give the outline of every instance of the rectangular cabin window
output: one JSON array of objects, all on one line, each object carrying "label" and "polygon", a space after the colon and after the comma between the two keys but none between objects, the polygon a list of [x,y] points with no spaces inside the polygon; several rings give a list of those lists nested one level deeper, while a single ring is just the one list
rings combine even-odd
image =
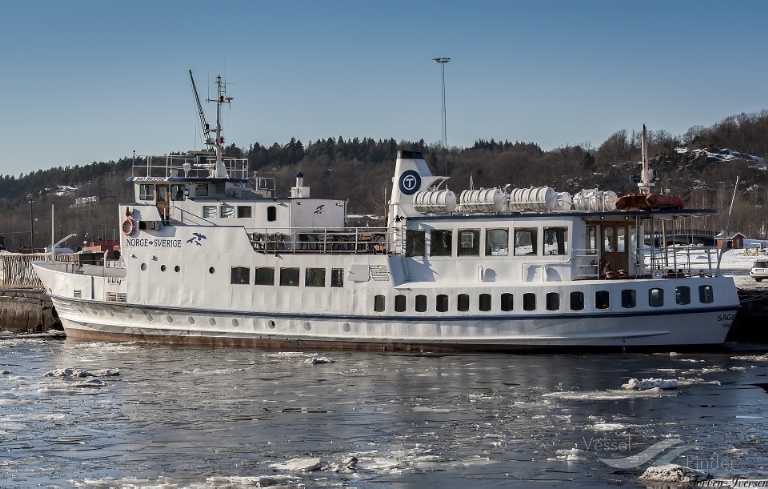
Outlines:
[{"label": "rectangular cabin window", "polygon": [[480,230],[459,230],[459,244],[457,252],[457,256],[479,256],[480,252],[479,250],[480,242],[479,238],[480,234]]},{"label": "rectangular cabin window", "polygon": [[379,312],[383,312],[385,311],[385,307],[386,299],[384,295],[376,295],[374,298],[374,311]]},{"label": "rectangular cabin window", "polygon": [[686,286],[679,286],[675,288],[675,292],[676,304],[683,305],[689,304],[691,301],[690,296],[691,296],[690,292],[690,288]]},{"label": "rectangular cabin window", "polygon": [[617,252],[622,253],[626,252],[626,242],[627,238],[626,233],[626,228],[622,226],[616,228],[617,248]]},{"label": "rectangular cabin window", "polygon": [[538,228],[515,228],[514,233],[514,253],[516,256],[533,255],[537,255],[538,253],[537,240]]},{"label": "rectangular cabin window", "polygon": [[579,311],[584,309],[584,293],[579,291],[575,291],[570,293],[570,309],[575,311]]},{"label": "rectangular cabin window", "polygon": [[550,311],[554,311],[559,310],[560,306],[560,298],[558,293],[554,292],[546,293],[546,308]]},{"label": "rectangular cabin window", "polygon": [[533,293],[525,293],[523,296],[523,309],[526,311],[534,311],[536,308],[536,295]]},{"label": "rectangular cabin window", "polygon": [[513,300],[513,294],[507,293],[501,293],[501,301],[500,305],[502,311],[514,311]]},{"label": "rectangular cabin window", "polygon": [[395,296],[395,311],[398,312],[405,312],[406,310],[406,296],[401,294],[399,294]]},{"label": "rectangular cabin window", "polygon": [[710,303],[714,302],[714,298],[713,289],[711,285],[700,285],[699,288],[699,297],[700,303]]},{"label": "rectangular cabin window", "polygon": [[235,214],[235,210],[233,206],[228,204],[223,204],[221,205],[220,206],[220,217],[223,218],[234,218]]},{"label": "rectangular cabin window", "polygon": [[636,307],[636,291],[632,289],[626,289],[622,290],[621,297],[621,304],[623,308],[632,308]]},{"label": "rectangular cabin window", "polygon": [[491,295],[489,294],[480,294],[479,299],[479,307],[480,311],[490,311],[492,307],[492,302]]},{"label": "rectangular cabin window", "polygon": [[587,230],[587,251],[586,249],[587,254],[597,254],[597,241],[596,226],[588,226],[586,232]]},{"label": "rectangular cabin window", "polygon": [[426,295],[425,295],[420,294],[416,296],[415,301],[415,308],[417,312],[426,312],[427,308],[427,299]]},{"label": "rectangular cabin window", "polygon": [[299,286],[299,268],[292,267],[288,268],[280,268],[280,286]]},{"label": "rectangular cabin window", "polygon": [[248,218],[248,219],[252,218],[252,207],[250,206],[237,206],[237,218]]},{"label": "rectangular cabin window", "polygon": [[207,206],[203,206],[203,217],[207,219],[210,219],[218,217],[217,216],[218,211],[216,206],[211,206],[205,205]]},{"label": "rectangular cabin window", "polygon": [[436,311],[439,312],[446,312],[448,309],[449,305],[448,296],[444,294],[439,294],[436,298]]},{"label": "rectangular cabin window", "polygon": [[307,268],[305,271],[305,287],[325,287],[326,268]]},{"label": "rectangular cabin window", "polygon": [[197,183],[195,186],[195,196],[198,197],[207,197],[209,194],[208,188],[208,184],[206,183]]},{"label": "rectangular cabin window", "polygon": [[556,227],[552,228],[544,228],[544,237],[545,241],[544,250],[545,254],[554,255],[564,255],[568,254],[568,227]]},{"label": "rectangular cabin window", "polygon": [[664,302],[663,293],[663,289],[659,288],[650,288],[649,291],[649,305],[652,307],[662,307]]},{"label": "rectangular cabin window", "polygon": [[185,194],[186,186],[178,184],[174,184],[170,186],[170,193],[172,201],[183,201],[185,198]]},{"label": "rectangular cabin window", "polygon": [[343,287],[344,283],[344,268],[331,268],[331,287]]},{"label": "rectangular cabin window", "polygon": [[268,206],[267,209],[267,220],[268,222],[272,222],[276,221],[276,214],[277,214],[276,210],[276,206]]},{"label": "rectangular cabin window", "polygon": [[255,285],[266,285],[273,286],[275,282],[275,273],[274,268],[270,267],[256,267],[255,270]]},{"label": "rectangular cabin window", "polygon": [[485,252],[486,256],[507,256],[509,251],[509,229],[488,229],[486,232],[486,239]]},{"label": "rectangular cabin window", "polygon": [[604,227],[603,230],[604,239],[603,242],[603,252],[614,252],[616,248],[615,249],[614,229],[610,227]]},{"label": "rectangular cabin window", "polygon": [[598,309],[608,309],[610,306],[610,296],[608,291],[601,290],[595,292],[595,307]]},{"label": "rectangular cabin window", "polygon": [[155,184],[139,184],[139,200],[144,200],[155,201]]},{"label": "rectangular cabin window", "polygon": [[425,254],[425,231],[419,230],[406,230],[406,246],[405,255],[411,257],[416,256],[423,257]]},{"label": "rectangular cabin window", "polygon": [[451,256],[452,252],[452,230],[431,230],[430,249],[430,256]]},{"label": "rectangular cabin window", "polygon": [[459,294],[457,298],[457,310],[463,312],[469,311],[470,303],[468,294]]},{"label": "rectangular cabin window", "polygon": [[236,266],[231,268],[231,284],[250,284],[250,267],[244,267]]}]

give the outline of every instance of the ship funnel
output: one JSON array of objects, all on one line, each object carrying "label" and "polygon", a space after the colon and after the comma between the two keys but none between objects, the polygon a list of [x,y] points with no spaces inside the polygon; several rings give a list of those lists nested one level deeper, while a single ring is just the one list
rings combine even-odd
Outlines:
[{"label": "ship funnel", "polygon": [[290,198],[310,198],[310,187],[304,186],[303,177],[303,172],[296,173],[296,182],[295,186],[291,188],[290,194]]},{"label": "ship funnel", "polygon": [[434,190],[437,185],[444,182],[447,178],[432,175],[421,152],[400,150],[397,157],[392,185],[392,189],[388,216],[389,226],[401,222],[403,218],[422,215],[414,206],[414,198],[419,191]]}]

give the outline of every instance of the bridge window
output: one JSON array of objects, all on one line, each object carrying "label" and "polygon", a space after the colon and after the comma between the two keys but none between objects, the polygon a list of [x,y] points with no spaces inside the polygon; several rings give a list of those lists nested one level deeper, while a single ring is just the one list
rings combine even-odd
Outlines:
[{"label": "bridge window", "polygon": [[623,308],[632,308],[636,307],[636,291],[632,289],[626,289],[622,290],[621,297],[621,304]]},{"label": "bridge window", "polygon": [[509,249],[509,233],[508,229],[488,229],[486,232],[486,239],[485,252],[486,256],[507,256]]},{"label": "bridge window", "polygon": [[559,294],[554,292],[546,293],[546,306],[547,310],[554,311],[559,310],[560,307]]},{"label": "bridge window", "polygon": [[452,250],[452,230],[431,230],[430,251],[430,256],[451,256]]},{"label": "bridge window", "polygon": [[299,286],[299,268],[290,267],[292,268],[280,268],[280,286]]},{"label": "bridge window", "polygon": [[490,311],[492,307],[492,303],[491,296],[490,294],[480,294],[479,299],[479,309],[482,311]]},{"label": "bridge window", "polygon": [[305,287],[324,287],[325,283],[326,269],[324,268],[307,268],[305,271]]},{"label": "bridge window", "polygon": [[252,207],[250,206],[237,206],[237,218],[251,218],[252,216]]},{"label": "bridge window", "polygon": [[501,296],[501,302],[500,306],[502,311],[513,311],[513,294],[507,293],[502,293]]},{"label": "bridge window", "polygon": [[570,309],[576,311],[584,309],[584,293],[579,291],[575,291],[570,293]]},{"label": "bridge window", "polygon": [[236,266],[231,268],[231,284],[250,284],[250,267],[242,267]]},{"label": "bridge window", "polygon": [[544,236],[545,242],[544,246],[545,254],[556,255],[566,255],[568,252],[568,227],[558,227],[556,228],[548,228],[544,229]]},{"label": "bridge window", "polygon": [[200,197],[204,197],[208,196],[208,184],[206,183],[197,183],[195,187],[195,196]]},{"label": "bridge window", "polygon": [[406,245],[405,256],[418,256],[423,257],[425,253],[425,232],[421,230],[406,230]]},{"label": "bridge window", "polygon": [[595,292],[595,307],[598,309],[608,309],[610,306],[610,297],[608,291],[601,290]]},{"label": "bridge window", "polygon": [[678,286],[675,290],[675,296],[676,304],[685,305],[691,303],[690,294],[690,288],[686,286]]},{"label": "bridge window", "polygon": [[659,288],[650,288],[649,291],[649,305],[652,307],[659,307],[663,306],[664,301],[663,294],[663,289]]},{"label": "bridge window", "polygon": [[139,199],[144,200],[155,201],[155,184],[139,184]]},{"label": "bridge window", "polygon": [[480,242],[479,238],[480,234],[479,230],[459,230],[459,243],[457,253],[458,256],[477,256],[480,254],[479,249]]},{"label": "bridge window", "polygon": [[418,312],[426,312],[427,308],[427,299],[425,295],[418,294],[415,299],[416,303],[416,305],[415,303],[417,313]]},{"label": "bridge window", "polygon": [[395,296],[395,311],[398,312],[402,312],[406,311],[406,296],[401,294],[399,294]]},{"label": "bridge window", "polygon": [[343,287],[344,268],[331,268],[331,287]]},{"label": "bridge window", "polygon": [[171,199],[173,201],[183,201],[185,197],[185,192],[186,186],[178,184],[170,185]]},{"label": "bridge window", "polygon": [[714,297],[713,290],[712,286],[708,285],[700,285],[699,288],[699,299],[701,303],[710,303],[714,302]]},{"label": "bridge window", "polygon": [[256,267],[255,270],[255,285],[266,285],[273,286],[275,281],[275,272],[274,268],[270,267]]},{"label": "bridge window", "polygon": [[374,298],[374,310],[377,312],[384,312],[385,310],[385,296],[383,295],[376,295]]},{"label": "bridge window", "polygon": [[446,312],[448,309],[449,304],[448,303],[448,296],[444,294],[439,294],[436,298],[436,311],[439,312]]},{"label": "bridge window", "polygon": [[519,256],[522,255],[538,255],[537,238],[538,228],[516,228],[514,231],[514,254]]},{"label": "bridge window", "polygon": [[469,299],[469,295],[467,294],[459,294],[458,297],[457,306],[457,310],[463,312],[465,312],[469,310],[470,304]]},{"label": "bridge window", "polygon": [[533,293],[525,293],[523,296],[523,309],[526,311],[534,311],[536,308],[536,295]]}]

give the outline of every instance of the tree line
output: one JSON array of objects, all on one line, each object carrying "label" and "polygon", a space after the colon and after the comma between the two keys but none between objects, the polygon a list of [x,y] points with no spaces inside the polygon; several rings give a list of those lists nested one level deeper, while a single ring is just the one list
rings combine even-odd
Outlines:
[{"label": "tree line", "polygon": [[[422,151],[433,173],[450,177],[448,187],[458,192],[471,186],[488,188],[510,184],[515,187],[546,186],[573,193],[585,188],[611,189],[620,195],[638,190],[628,175],[639,173],[638,163],[641,158],[641,133],[639,128],[631,131],[620,129],[595,148],[590,145],[566,145],[544,152],[536,143],[479,139],[469,148],[445,148],[439,143],[387,139],[331,137],[305,143],[295,138],[284,144],[263,145],[257,142],[242,148],[232,144],[225,149],[227,156],[247,158],[250,171],[275,177],[279,195],[285,195],[300,170],[315,197],[350,198],[349,212],[383,215],[397,149]],[[677,149],[706,150],[715,154],[727,149],[764,158],[768,155],[768,110],[755,113],[730,116],[709,127],[693,126],[682,136],[674,136],[662,129],[648,131],[649,157],[658,177],[655,190],[680,196],[692,204],[727,210],[736,175],[741,176],[740,193],[731,228],[752,237],[768,238],[768,217],[763,217],[762,206],[768,205],[768,172],[756,162],[746,159],[725,162],[690,152],[682,153]],[[50,206],[55,203],[57,226],[64,235],[73,232],[93,238],[116,236],[117,217],[114,202],[85,210],[71,206],[77,196],[112,196],[119,202],[133,199],[131,185],[125,182],[135,159],[126,157],[115,161],[37,170],[28,174],[0,176],[0,204],[4,217],[0,225],[0,235],[5,235],[7,248],[13,249],[29,242],[31,229],[37,221],[36,237],[50,221]],[[77,191],[60,196],[55,189],[62,185],[77,187]],[[722,227],[726,214],[722,213],[709,224]]]}]

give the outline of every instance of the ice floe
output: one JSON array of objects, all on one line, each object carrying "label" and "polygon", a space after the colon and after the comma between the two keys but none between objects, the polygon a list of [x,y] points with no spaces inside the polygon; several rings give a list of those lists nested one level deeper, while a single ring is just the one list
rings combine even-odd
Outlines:
[{"label": "ice floe", "polygon": [[662,390],[673,390],[678,388],[678,381],[673,379],[654,379],[652,378],[640,380],[631,377],[628,382],[622,385],[622,388],[628,390],[651,390],[655,389]]},{"label": "ice floe", "polygon": [[71,368],[64,368],[62,369],[56,369],[49,371],[44,374],[44,377],[57,377],[76,378],[95,377],[116,376],[120,375],[120,370],[111,368],[95,370],[91,371]]},{"label": "ice floe", "polygon": [[652,466],[646,469],[643,474],[639,476],[640,480],[648,482],[662,482],[685,483],[692,483],[705,480],[712,477],[708,473],[675,464],[669,464],[658,466]]}]

